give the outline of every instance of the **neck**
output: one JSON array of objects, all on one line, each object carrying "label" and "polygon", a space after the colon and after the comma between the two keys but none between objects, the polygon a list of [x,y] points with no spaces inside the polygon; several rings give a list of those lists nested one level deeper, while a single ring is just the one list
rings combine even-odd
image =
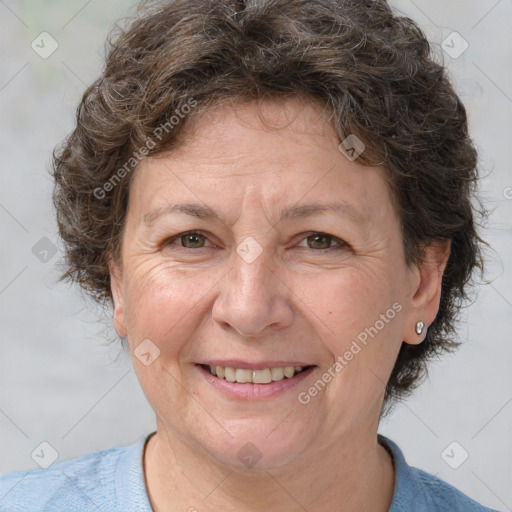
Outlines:
[{"label": "neck", "polygon": [[275,512],[303,511],[324,512],[335,510],[342,512],[369,510],[376,512],[387,512],[392,500],[394,484],[394,471],[391,457],[377,441],[376,428],[347,435],[330,444],[318,445],[310,448],[307,454],[285,466],[271,469],[256,469],[257,465],[243,473],[221,464],[201,450],[185,443],[160,425],[156,433],[148,440],[144,453],[144,468],[149,497],[154,512],[189,511],[222,511],[254,512],[264,510]]}]

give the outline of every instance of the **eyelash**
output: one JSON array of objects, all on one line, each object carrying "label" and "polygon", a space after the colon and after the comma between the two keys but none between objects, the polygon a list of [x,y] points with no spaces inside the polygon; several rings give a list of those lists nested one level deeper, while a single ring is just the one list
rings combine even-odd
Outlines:
[{"label": "eyelash", "polygon": [[[304,236],[300,241],[306,240],[310,236],[315,235],[319,235],[324,236],[329,238],[333,241],[338,243],[338,247],[334,245],[327,248],[321,249],[317,249],[309,248],[315,252],[319,252],[331,250],[339,250],[344,249],[350,247],[347,243],[340,239],[334,236],[327,233],[315,231],[311,231],[303,234]],[[206,235],[199,231],[191,231],[183,232],[167,240],[165,243],[166,246],[175,245],[181,249],[188,250],[195,250],[207,248],[208,247],[200,247],[195,249],[187,248],[181,245],[175,244],[173,242],[183,237],[193,235],[199,236],[208,239]]]}]

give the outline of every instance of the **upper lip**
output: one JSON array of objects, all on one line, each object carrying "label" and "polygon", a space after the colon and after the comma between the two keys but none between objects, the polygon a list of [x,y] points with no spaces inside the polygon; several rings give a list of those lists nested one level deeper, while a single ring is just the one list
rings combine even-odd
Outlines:
[{"label": "upper lip", "polygon": [[258,370],[268,368],[289,367],[302,366],[300,367],[315,366],[301,361],[266,361],[252,362],[230,359],[228,360],[208,360],[197,364],[205,365],[227,367],[243,369],[251,369]]}]

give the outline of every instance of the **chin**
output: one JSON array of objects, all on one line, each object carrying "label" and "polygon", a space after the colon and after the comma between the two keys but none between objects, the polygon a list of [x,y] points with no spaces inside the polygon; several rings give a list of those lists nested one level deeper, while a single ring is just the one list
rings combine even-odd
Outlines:
[{"label": "chin", "polygon": [[215,444],[201,443],[206,450],[216,461],[238,472],[246,474],[254,474],[260,471],[276,469],[286,465],[295,459],[312,444],[315,434],[311,432],[307,433],[297,429],[297,425],[286,424],[281,417],[279,420],[257,422],[253,420],[237,421],[236,430],[232,427],[227,429],[235,435],[231,436],[223,430],[221,437],[217,435]]}]

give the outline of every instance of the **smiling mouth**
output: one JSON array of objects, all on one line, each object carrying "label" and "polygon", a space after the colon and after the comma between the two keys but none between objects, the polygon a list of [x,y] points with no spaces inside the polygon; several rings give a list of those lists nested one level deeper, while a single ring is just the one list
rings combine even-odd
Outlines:
[{"label": "smiling mouth", "polygon": [[257,369],[235,368],[231,367],[215,366],[202,364],[201,367],[215,377],[230,382],[245,383],[262,384],[266,384],[292,378],[297,375],[312,367],[313,366],[293,366]]}]

